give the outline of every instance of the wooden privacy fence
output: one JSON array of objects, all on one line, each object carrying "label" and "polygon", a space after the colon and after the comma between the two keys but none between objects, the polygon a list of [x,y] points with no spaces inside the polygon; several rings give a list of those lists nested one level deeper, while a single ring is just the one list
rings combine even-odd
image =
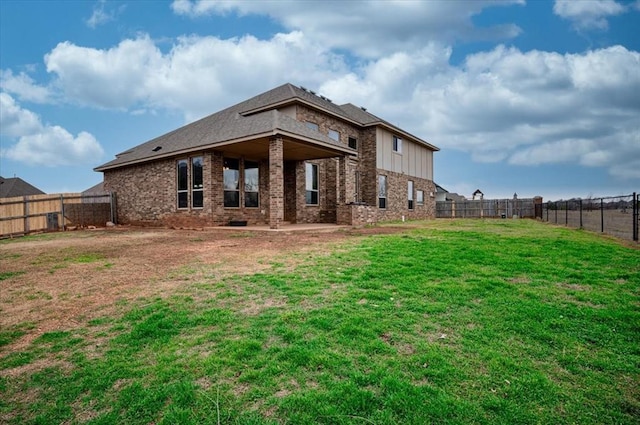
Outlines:
[{"label": "wooden privacy fence", "polygon": [[471,200],[457,201],[440,201],[436,202],[436,218],[510,218],[514,217],[523,218],[542,218],[542,197],[526,199],[516,199]]},{"label": "wooden privacy fence", "polygon": [[72,227],[105,226],[108,221],[116,223],[115,208],[115,196],[110,192],[90,194],[72,193],[35,195],[0,199],[0,238],[4,238],[19,235],[23,235],[35,232],[64,230]]}]

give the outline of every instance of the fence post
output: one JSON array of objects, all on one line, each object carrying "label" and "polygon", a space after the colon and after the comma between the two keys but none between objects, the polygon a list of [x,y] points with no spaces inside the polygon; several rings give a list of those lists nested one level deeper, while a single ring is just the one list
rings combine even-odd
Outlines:
[{"label": "fence post", "polygon": [[604,200],[605,199],[601,198],[601,204],[600,208],[601,212],[601,231],[603,234],[604,230]]},{"label": "fence post", "polygon": [[640,214],[639,195],[634,191],[632,200],[633,206],[633,240],[638,242],[639,238],[639,231],[638,227],[639,227]]},{"label": "fence post", "polygon": [[23,209],[24,217],[24,221],[23,230],[25,235],[29,234],[29,209],[28,196],[24,196],[23,198],[24,202]]},{"label": "fence post", "polygon": [[60,194],[60,209],[61,215],[62,231],[66,231],[65,226],[64,205],[64,195],[62,194]]},{"label": "fence post", "polygon": [[565,204],[565,225],[568,226],[568,202],[570,201],[566,201]]},{"label": "fence post", "polygon": [[583,227],[583,212],[582,199],[579,200],[580,222],[580,229],[584,228]]}]

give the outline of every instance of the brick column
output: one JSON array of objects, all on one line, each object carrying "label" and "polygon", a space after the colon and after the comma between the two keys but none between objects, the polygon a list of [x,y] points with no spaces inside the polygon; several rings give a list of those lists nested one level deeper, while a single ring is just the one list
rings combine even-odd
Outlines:
[{"label": "brick column", "polygon": [[269,223],[271,229],[279,229],[284,216],[284,185],[283,162],[283,141],[281,137],[276,137],[270,140],[269,149],[269,184],[270,214]]},{"label": "brick column", "polygon": [[338,188],[337,205],[347,204],[349,198],[347,191],[347,181],[346,177],[347,175],[348,159],[344,154],[343,156],[339,157],[338,166],[338,179],[337,177]]}]

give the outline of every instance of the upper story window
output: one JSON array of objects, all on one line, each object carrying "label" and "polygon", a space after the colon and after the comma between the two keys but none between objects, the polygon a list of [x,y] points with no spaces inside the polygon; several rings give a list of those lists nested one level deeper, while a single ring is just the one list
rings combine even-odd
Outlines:
[{"label": "upper story window", "polygon": [[349,137],[348,140],[348,146],[353,149],[357,149],[357,139],[353,137]]},{"label": "upper story window", "polygon": [[239,177],[240,177],[239,166],[239,159],[224,158],[223,167],[223,176],[224,198],[224,207],[240,207],[240,202]]},{"label": "upper story window", "polygon": [[319,201],[318,178],[318,164],[306,163],[306,205],[318,205]]},{"label": "upper story window", "polygon": [[306,121],[305,123],[308,128],[317,131],[319,131],[319,127],[317,123],[309,122],[311,121]]},{"label": "upper story window", "polygon": [[340,133],[337,131],[330,129],[328,131],[328,137],[336,141],[339,141],[340,139]]},{"label": "upper story window", "polygon": [[259,207],[259,164],[256,162],[248,161],[244,161],[244,207],[255,208]]},{"label": "upper story window", "polygon": [[393,136],[393,151],[399,153],[403,152],[402,151],[402,139],[396,136]]}]

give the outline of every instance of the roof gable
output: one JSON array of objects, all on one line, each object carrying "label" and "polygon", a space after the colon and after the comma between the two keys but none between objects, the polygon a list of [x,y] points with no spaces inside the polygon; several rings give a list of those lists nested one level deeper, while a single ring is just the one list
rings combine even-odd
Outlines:
[{"label": "roof gable", "polygon": [[10,178],[6,178],[0,177],[0,198],[7,198],[12,197],[36,195],[44,194],[46,193],[18,177]]}]

